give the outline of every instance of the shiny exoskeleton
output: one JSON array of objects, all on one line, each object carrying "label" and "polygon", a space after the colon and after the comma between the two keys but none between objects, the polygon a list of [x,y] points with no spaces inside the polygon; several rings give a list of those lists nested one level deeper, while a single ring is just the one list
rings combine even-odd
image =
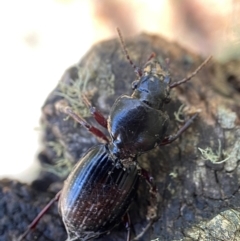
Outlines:
[{"label": "shiny exoskeleton", "polygon": [[[192,121],[196,118],[197,114],[192,116],[175,135],[166,136],[167,128],[169,124],[169,115],[163,111],[164,104],[170,103],[170,89],[175,87],[189,80],[208,62],[210,58],[204,61],[189,77],[171,84],[171,80],[167,68],[163,69],[157,60],[152,55],[142,69],[134,65],[129,56],[123,41],[120,31],[118,30],[123,49],[127,58],[134,69],[138,77],[132,84],[133,92],[131,96],[123,95],[118,98],[113,105],[107,121],[99,111],[92,107],[86,98],[82,98],[97,122],[109,131],[111,140],[106,136],[100,130],[89,124],[80,116],[75,113],[71,108],[63,105],[57,106],[57,109],[69,115],[94,135],[103,140],[106,144],[97,145],[92,148],[82,157],[68,177],[61,192],[46,207],[39,216],[33,222],[19,240],[26,236],[30,229],[34,227],[41,217],[51,205],[55,201],[59,199],[59,209],[68,234],[68,241],[79,240],[85,241],[96,238],[111,230],[114,226],[118,224],[126,213],[136,193],[140,175],[146,179],[150,186],[151,196],[156,197],[156,188],[152,181],[152,177],[144,170],[139,167],[137,163],[137,157],[141,154],[151,150],[155,147],[168,144],[172,142],[176,139],[191,125]],[[147,228],[145,230],[133,240],[136,240],[143,235]],[[127,240],[130,241],[130,232],[129,230]],[[156,216],[149,220],[151,224]]]},{"label": "shiny exoskeleton", "polygon": [[120,222],[136,193],[139,179],[139,172],[135,162],[127,168],[124,168],[120,161],[112,158],[108,145],[97,145],[89,150],[80,160],[65,182],[59,203],[59,208],[66,228],[68,233],[68,240],[90,240],[99,236],[111,230],[114,226]]},{"label": "shiny exoskeleton", "polygon": [[146,152],[152,149],[164,139],[169,122],[169,117],[163,110],[163,105],[169,102],[170,98],[170,86],[169,88],[170,78],[162,69],[159,63],[155,60],[147,63],[145,69],[144,67],[143,76],[136,82],[135,80],[133,88],[134,90],[131,96],[122,95],[115,102],[111,110],[108,121],[108,127],[114,147],[114,154],[122,158]]}]

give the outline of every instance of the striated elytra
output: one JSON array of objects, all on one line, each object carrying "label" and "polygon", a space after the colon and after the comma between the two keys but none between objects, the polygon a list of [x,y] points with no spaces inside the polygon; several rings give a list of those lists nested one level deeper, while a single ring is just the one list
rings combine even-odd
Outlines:
[{"label": "striated elytra", "polygon": [[68,240],[89,240],[97,237],[109,231],[117,224],[122,221],[121,219],[127,211],[136,193],[139,179],[138,169],[134,162],[133,162],[125,168],[118,159],[113,159],[109,149],[111,145],[97,145],[90,149],[81,159],[77,164],[65,182],[59,203],[59,207],[68,235]]}]

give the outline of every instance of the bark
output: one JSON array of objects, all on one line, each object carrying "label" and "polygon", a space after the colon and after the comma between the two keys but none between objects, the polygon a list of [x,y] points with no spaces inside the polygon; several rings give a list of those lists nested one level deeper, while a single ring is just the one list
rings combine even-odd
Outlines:
[{"label": "bark", "polygon": [[[143,155],[139,159],[140,165],[149,171],[155,179],[161,199],[159,205],[159,219],[143,237],[141,241],[156,240],[240,240],[240,210],[239,206],[240,194],[239,190],[240,176],[239,162],[240,158],[240,70],[238,61],[232,61],[223,65],[213,60],[189,82],[173,89],[171,93],[172,101],[164,108],[170,117],[171,122],[168,133],[175,133],[192,112],[201,110],[199,116],[188,130],[177,140],[170,145],[155,149]],[[97,126],[84,105],[79,98],[82,92],[88,97],[92,104],[102,111],[107,116],[116,98],[122,94],[131,95],[131,84],[135,79],[134,71],[123,54],[118,39],[97,43],[80,62],[67,70],[58,85],[48,97],[42,109],[43,145],[43,150],[39,155],[39,160],[48,171],[43,171],[38,179],[29,187],[18,183],[5,180],[1,182],[1,189],[4,197],[1,202],[1,210],[5,210],[1,216],[0,222],[6,224],[0,233],[0,240],[11,240],[23,232],[29,222],[50,198],[54,196],[53,189],[56,185],[56,181],[60,182],[65,179],[72,167],[89,148],[99,142],[94,137],[74,122],[71,118],[64,120],[65,115],[56,111],[55,104],[63,99],[90,122]],[[165,40],[158,36],[142,34],[126,41],[127,48],[133,61],[137,65],[145,63],[151,53],[155,52],[159,61],[164,64],[167,57],[171,60],[170,67],[172,82],[182,79],[195,70],[204,59],[173,43]],[[66,234],[55,206],[41,221],[34,232],[29,235],[26,240],[66,240]],[[139,188],[138,194],[130,209],[130,213],[132,224],[132,236],[139,233],[147,223],[146,217],[149,193],[147,185],[142,181]],[[126,240],[126,232],[122,223],[109,234],[98,240]],[[16,209],[9,208],[15,201]],[[184,104],[183,112],[179,111]],[[19,191],[23,189],[24,195]],[[18,218],[14,218],[18,212]]]}]

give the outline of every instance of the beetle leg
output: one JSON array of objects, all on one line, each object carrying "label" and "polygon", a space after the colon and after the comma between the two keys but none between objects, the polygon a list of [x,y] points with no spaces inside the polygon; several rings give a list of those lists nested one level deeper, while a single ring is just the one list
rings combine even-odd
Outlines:
[{"label": "beetle leg", "polygon": [[54,198],[49,201],[49,202],[42,210],[32,222],[28,227],[26,231],[19,237],[18,241],[22,241],[36,226],[45,213],[48,211],[53,204],[55,202],[59,200],[61,193],[61,191],[59,191],[55,196]]},{"label": "beetle leg", "polygon": [[166,145],[171,143],[177,139],[182,133],[188,129],[194,120],[198,115],[198,113],[195,113],[184,125],[180,128],[176,134],[168,136],[165,137],[159,145],[160,146]]},{"label": "beetle leg", "polygon": [[147,217],[149,221],[147,225],[144,228],[141,233],[140,233],[134,238],[130,241],[136,241],[140,239],[152,226],[155,221],[157,221],[158,216],[158,212],[159,194],[156,185],[155,185],[153,177],[151,176],[149,172],[142,168],[140,168],[140,172],[139,173],[146,181],[150,187],[151,198],[150,199],[150,204],[148,208],[148,213]]},{"label": "beetle leg", "polygon": [[107,129],[107,120],[100,111],[96,109],[96,108],[92,106],[90,102],[85,95],[82,95],[82,99],[84,103],[89,109],[91,114],[98,123],[102,126]]},{"label": "beetle leg", "polygon": [[158,215],[157,210],[158,210],[157,206],[159,202],[159,195],[158,190],[153,178],[148,171],[142,168],[140,170],[140,175],[143,177],[150,187],[150,191],[149,191],[151,195],[150,198],[150,204],[148,210],[148,214],[147,216],[148,220],[156,221]]},{"label": "beetle leg", "polygon": [[154,182],[154,178],[152,177],[148,171],[142,168],[140,170],[140,174],[146,181],[149,185],[150,187],[150,192],[153,193],[157,193],[157,188]]},{"label": "beetle leg", "polygon": [[59,102],[56,106],[57,109],[62,112],[71,116],[74,120],[80,124],[86,129],[94,135],[99,138],[103,140],[104,142],[109,143],[109,139],[108,138],[102,131],[95,127],[91,125],[83,118],[78,114],[72,110],[73,109],[68,106],[66,106],[60,103]]},{"label": "beetle leg", "polygon": [[127,235],[127,241],[130,241],[131,233],[131,221],[128,211],[123,217],[123,221],[128,232]]},{"label": "beetle leg", "polygon": [[130,241],[136,241],[140,239],[149,229],[149,227],[150,229],[155,221],[154,220],[150,220],[146,227],[142,230],[142,232],[138,234],[135,238],[134,238]]},{"label": "beetle leg", "polygon": [[179,81],[175,82],[171,84],[170,83],[170,88],[173,88],[184,83],[188,81],[198,73],[210,60],[212,57],[213,56],[209,56],[199,67],[198,65],[198,68],[187,77]]}]

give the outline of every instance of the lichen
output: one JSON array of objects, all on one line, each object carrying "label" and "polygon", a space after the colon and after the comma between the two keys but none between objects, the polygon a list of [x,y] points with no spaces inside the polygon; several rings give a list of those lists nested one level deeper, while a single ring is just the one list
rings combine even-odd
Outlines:
[{"label": "lichen", "polygon": [[173,178],[177,178],[178,177],[178,173],[176,172],[172,172],[168,174],[170,175],[168,176],[171,176]]},{"label": "lichen", "polygon": [[[221,143],[220,139],[218,139],[219,145],[218,150],[214,153],[212,149],[213,148],[207,147],[206,149],[202,149],[198,147],[199,152],[200,151],[202,155],[202,159],[204,160],[208,160],[215,164],[220,164],[226,162],[229,158],[230,160],[231,155],[222,150]],[[225,156],[225,158],[221,160],[222,155],[223,156]]]},{"label": "lichen", "polygon": [[101,95],[114,95],[115,91],[114,88],[115,76],[112,71],[111,66],[112,66],[110,62],[109,64],[107,60],[106,62],[101,61],[101,66],[100,64],[97,71],[98,73],[96,77],[96,85],[97,85],[99,89],[97,90],[99,91]]},{"label": "lichen", "polygon": [[68,79],[68,83],[63,82],[63,81],[59,83],[59,85],[60,91],[56,91],[55,94],[59,96],[61,96],[66,100],[67,100],[69,104],[74,111],[78,113],[81,112],[81,115],[85,116],[89,115],[89,110],[88,112],[86,108],[82,101],[81,102],[82,93],[86,92],[86,90],[87,84],[90,78],[90,74],[88,70],[80,67],[76,67],[78,68],[78,77],[76,80],[70,79]]},{"label": "lichen", "polygon": [[56,155],[56,157],[53,161],[57,164],[53,165],[43,164],[43,169],[44,169],[48,172],[54,173],[55,174],[60,177],[65,178],[73,168],[73,162],[69,159],[71,159],[68,155],[65,147],[64,144],[59,141],[57,142],[51,141],[47,143],[48,146],[52,148]]},{"label": "lichen", "polygon": [[182,118],[183,114],[183,110],[185,106],[183,103],[175,113],[174,111],[174,115],[176,120],[177,121],[181,123],[183,123],[185,120]]},{"label": "lichen", "polygon": [[239,224],[240,218],[240,214],[237,210],[231,209],[222,212],[217,215],[210,220],[209,221],[201,222],[190,229],[189,229],[184,232],[187,237],[191,238],[191,240],[203,241],[208,240],[220,240],[224,241],[226,240],[231,241],[235,241],[239,240],[238,234],[240,230],[240,226]]},{"label": "lichen", "polygon": [[235,135],[236,140],[229,149],[229,151],[227,152],[231,153],[231,155],[228,161],[225,166],[226,171],[233,171],[237,166],[240,159],[240,129],[236,129],[238,130],[234,130],[235,134],[234,137]]},{"label": "lichen", "polygon": [[218,122],[223,129],[231,129],[235,127],[235,122],[237,118],[237,117],[236,113],[235,113],[230,110],[225,108],[226,107],[220,106],[217,111]]}]

